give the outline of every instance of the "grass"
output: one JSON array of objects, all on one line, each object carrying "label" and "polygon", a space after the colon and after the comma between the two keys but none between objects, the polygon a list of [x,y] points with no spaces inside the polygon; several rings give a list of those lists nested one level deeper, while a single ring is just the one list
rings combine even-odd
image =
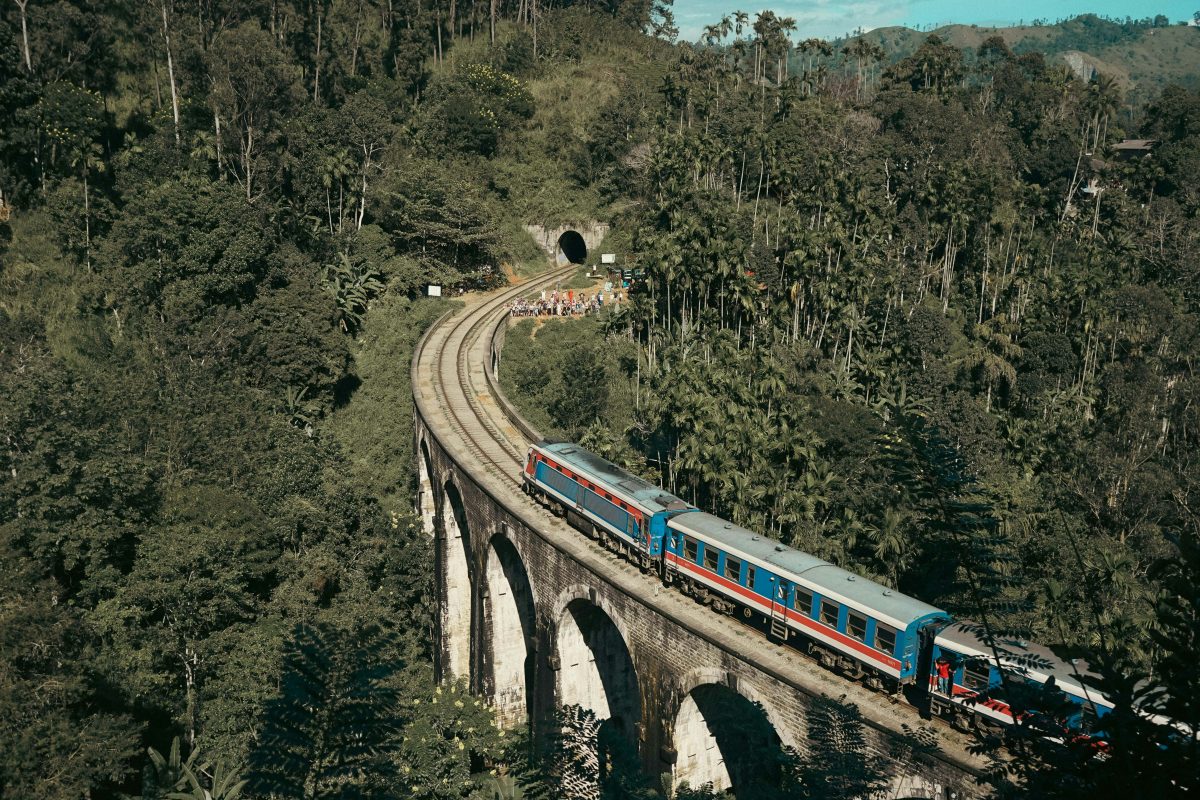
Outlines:
[{"label": "grass", "polygon": [[351,348],[354,361],[353,371],[360,383],[347,404],[336,410],[324,423],[324,431],[342,447],[355,481],[378,499],[386,512],[403,514],[411,511],[415,476],[413,445],[413,405],[410,364],[415,345],[427,328],[445,312],[460,305],[457,301],[429,299],[411,300],[404,297],[386,296],[369,310],[364,329]]}]

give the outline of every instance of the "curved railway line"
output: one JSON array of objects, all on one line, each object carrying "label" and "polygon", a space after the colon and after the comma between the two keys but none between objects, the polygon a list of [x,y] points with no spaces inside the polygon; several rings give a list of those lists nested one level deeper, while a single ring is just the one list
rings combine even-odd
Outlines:
[{"label": "curved railway line", "polygon": [[[897,738],[927,723],[915,710],[828,671],[790,646],[765,642],[756,628],[716,613],[675,592],[658,591],[657,580],[575,530],[520,492],[520,471],[530,441],[540,436],[505,399],[491,373],[491,347],[497,326],[507,324],[508,308],[513,300],[571,275],[575,265],[562,269],[556,269],[518,285],[467,298],[465,309],[449,311],[435,322],[416,345],[412,362],[412,380],[416,411],[433,437],[459,468],[497,504],[520,517],[531,530],[563,556],[584,565],[595,577],[596,586],[604,584],[641,603],[674,624],[753,665],[796,691],[811,696],[840,697],[859,706],[864,724]],[[944,725],[937,725],[939,748],[927,756],[977,778],[983,774],[984,762],[970,751],[972,739]]]}]

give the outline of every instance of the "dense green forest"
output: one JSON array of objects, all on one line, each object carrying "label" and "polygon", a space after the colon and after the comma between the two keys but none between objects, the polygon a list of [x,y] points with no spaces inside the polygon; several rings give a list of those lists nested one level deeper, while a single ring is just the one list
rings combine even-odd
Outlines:
[{"label": "dense green forest", "polygon": [[[1200,200],[1194,180],[1200,161],[1200,95],[1168,87],[1128,123],[1118,117],[1120,87],[1103,75],[1085,84],[1036,53],[1015,54],[999,36],[985,41],[969,58],[935,36],[890,67],[876,46],[848,44],[841,70],[827,68],[817,44],[800,43],[817,62],[796,61],[788,39],[794,24],[765,12],[752,22],[740,14],[708,29],[709,48],[682,48],[662,93],[668,109],[611,164],[606,191],[637,193],[621,220],[628,260],[646,275],[628,305],[605,322],[521,323],[504,363],[507,390],[553,435],[577,438],[702,506],[1001,631],[1063,647],[1098,664],[1114,693],[1156,704],[1194,732],[1198,718],[1197,503],[1196,335],[1200,296]],[[1038,787],[1038,793],[1150,796],[1197,777],[1193,735],[1188,745],[1152,743],[1139,764],[1110,760],[1081,783]],[[1152,154],[1127,160],[1111,147],[1127,135],[1157,140]],[[1131,724],[1128,739],[1148,743],[1154,735]]]},{"label": "dense green forest", "polygon": [[[715,25],[708,46],[670,45],[670,9],[648,0],[585,4],[379,0],[15,1],[0,8],[0,677],[0,797],[478,797],[506,771],[545,793],[562,761],[537,764],[493,728],[485,703],[432,678],[431,548],[413,517],[409,352],[442,305],[416,298],[425,282],[488,287],[541,262],[521,223],[610,218],[613,247],[635,259],[647,276],[629,309],[579,332],[529,339],[527,389],[564,388],[544,404],[552,423],[643,470],[699,503],[949,607],[977,614],[963,582],[979,577],[998,623],[1099,656],[1112,679],[1147,677],[1170,714],[1195,728],[1197,617],[1195,338],[1200,98],[1170,88],[1126,123],[1112,81],[1083,82],[993,41],[969,58],[935,38],[890,67],[881,51],[791,40],[795,25],[768,13]],[[1155,740],[1131,717],[1119,756],[1097,765],[1059,764],[1058,793],[1171,794],[1195,779],[1195,741]],[[866,786],[811,760],[797,767],[811,797],[855,796]],[[995,777],[1002,791],[1047,792],[1036,777],[1049,755],[1040,750]],[[1108,146],[1126,133],[1160,140],[1148,159],[1117,161]],[[633,778],[605,787],[609,796],[656,796]],[[602,369],[612,387],[586,397]]]}]

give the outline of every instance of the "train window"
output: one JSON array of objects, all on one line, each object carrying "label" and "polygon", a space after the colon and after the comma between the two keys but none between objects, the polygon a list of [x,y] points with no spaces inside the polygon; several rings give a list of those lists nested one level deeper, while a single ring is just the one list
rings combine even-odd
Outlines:
[{"label": "train window", "polygon": [[679,545],[679,541],[678,534],[672,533],[670,540],[670,549],[677,549]]},{"label": "train window", "polygon": [[972,660],[965,663],[964,676],[964,685],[969,689],[976,691],[984,691],[989,687],[990,681],[990,666],[985,662],[977,660]]},{"label": "train window", "polygon": [[896,630],[877,621],[876,626],[874,646],[876,649],[889,654],[894,654],[896,645]]},{"label": "train window", "polygon": [[712,546],[706,544],[704,551],[704,568],[713,572],[717,572],[718,564],[719,550]]},{"label": "train window", "polygon": [[848,612],[847,632],[851,637],[861,642],[865,642],[866,638],[866,628],[867,620],[865,616],[852,612]]},{"label": "train window", "polygon": [[735,582],[740,582],[742,562],[738,559],[728,555],[726,555],[724,574],[726,578]]},{"label": "train window", "polygon": [[795,590],[794,603],[794,608],[806,616],[811,616],[812,611],[813,599],[812,593],[797,586]]},{"label": "train window", "polygon": [[839,607],[837,604],[827,600],[822,600],[820,606],[820,621],[829,626],[836,628],[838,623]]},{"label": "train window", "polygon": [[746,586],[753,588],[755,584],[756,571],[754,565],[747,565],[747,575]]},{"label": "train window", "polygon": [[683,551],[685,559],[694,563],[697,561],[698,555],[698,544],[696,540],[685,536],[684,541]]}]

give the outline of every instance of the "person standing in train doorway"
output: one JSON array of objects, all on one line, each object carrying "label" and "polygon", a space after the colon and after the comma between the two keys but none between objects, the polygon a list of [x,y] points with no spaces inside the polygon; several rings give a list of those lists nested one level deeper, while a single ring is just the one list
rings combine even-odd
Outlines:
[{"label": "person standing in train doorway", "polygon": [[951,670],[949,661],[942,655],[936,662],[936,670],[938,691],[946,696],[950,697],[950,684]]}]

